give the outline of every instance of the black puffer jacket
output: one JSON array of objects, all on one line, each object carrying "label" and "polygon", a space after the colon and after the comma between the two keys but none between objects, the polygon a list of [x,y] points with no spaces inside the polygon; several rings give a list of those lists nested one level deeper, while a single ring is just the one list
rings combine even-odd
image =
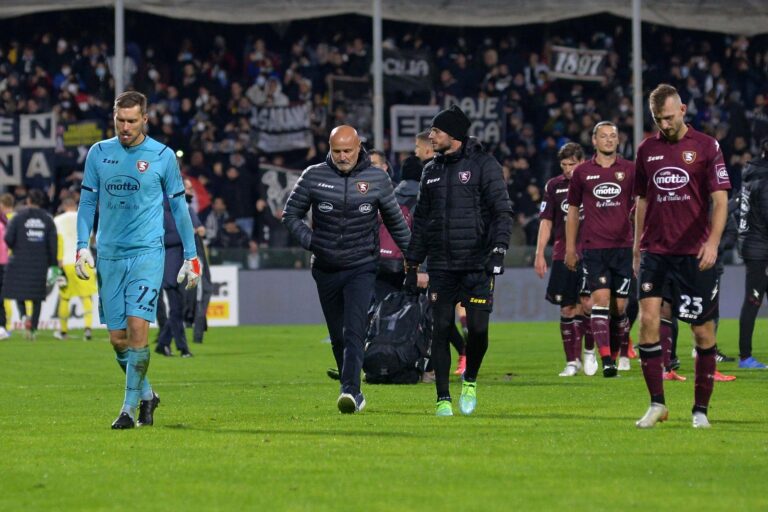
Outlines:
[{"label": "black puffer jacket", "polygon": [[42,300],[46,299],[46,276],[48,268],[57,264],[57,231],[52,218],[46,211],[37,207],[29,207],[18,212],[9,222],[5,236],[5,240],[12,253],[5,271],[2,293],[2,298],[17,299]]},{"label": "black puffer jacket", "polygon": [[[378,212],[400,249],[404,251],[410,238],[410,231],[404,220],[401,210],[394,197],[392,184],[386,172],[371,166],[369,156],[361,149],[357,166],[347,173],[341,172],[334,164],[329,153],[324,163],[308,167],[299,178],[285,205],[282,221],[290,232],[305,249],[312,251],[312,266],[327,270],[351,268],[379,260]],[[312,211],[312,229],[302,221],[310,207]]]},{"label": "black puffer jacket", "polygon": [[408,261],[420,263],[428,256],[430,270],[466,271],[483,269],[492,249],[498,246],[507,249],[510,236],[512,220],[512,207],[499,163],[490,155],[484,152],[479,142],[471,137],[458,152],[446,155],[437,154],[425,167],[420,184],[420,193],[414,214],[413,233],[406,257]]},{"label": "black puffer jacket", "polygon": [[768,160],[760,157],[751,161],[746,165],[742,175],[742,185],[740,201],[739,240],[739,249],[742,258],[746,260],[768,260]]}]

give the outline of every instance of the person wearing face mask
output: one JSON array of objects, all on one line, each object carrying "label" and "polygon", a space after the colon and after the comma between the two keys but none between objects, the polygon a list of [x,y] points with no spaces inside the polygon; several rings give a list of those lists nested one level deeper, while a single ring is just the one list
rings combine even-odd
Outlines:
[{"label": "person wearing face mask", "polygon": [[[360,385],[368,307],[371,303],[379,256],[379,214],[399,249],[404,253],[410,237],[410,232],[394,194],[393,186],[387,174],[372,165],[368,154],[362,147],[357,131],[351,126],[343,125],[335,128],[330,135],[330,150],[324,163],[308,167],[296,183],[285,205],[282,221],[302,247],[312,252],[312,271],[331,340],[332,349],[341,378],[341,389],[336,406],[342,414],[362,411],[366,404]],[[304,216],[312,209],[312,227],[305,223]]]}]

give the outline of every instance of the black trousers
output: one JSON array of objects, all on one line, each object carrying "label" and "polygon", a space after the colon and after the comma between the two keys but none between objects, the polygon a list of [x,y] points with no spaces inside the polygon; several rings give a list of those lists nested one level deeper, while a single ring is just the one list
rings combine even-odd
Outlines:
[{"label": "black trousers", "polygon": [[184,328],[183,311],[184,302],[181,287],[177,286],[170,288],[164,288],[167,296],[169,311],[168,310],[167,320],[161,329],[158,338],[158,347],[170,347],[171,339],[174,339],[178,350],[185,353],[189,350]]},{"label": "black trousers", "polygon": [[745,280],[745,293],[740,313],[739,326],[739,350],[741,359],[745,359],[751,357],[752,353],[752,340],[754,329],[755,321],[768,288],[768,260],[745,260],[746,273]]},{"label": "black trousers", "polygon": [[376,262],[353,268],[331,271],[315,268],[311,270],[317,286],[318,294],[330,336],[333,353],[340,375],[342,393],[349,393],[355,395],[360,392],[361,374],[364,352],[364,344],[367,328],[368,310],[372,297],[376,273]]}]

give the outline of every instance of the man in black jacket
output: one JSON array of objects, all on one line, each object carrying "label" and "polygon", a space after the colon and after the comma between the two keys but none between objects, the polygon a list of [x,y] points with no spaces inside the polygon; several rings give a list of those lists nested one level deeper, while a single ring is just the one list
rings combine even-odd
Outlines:
[{"label": "man in black jacket", "polygon": [[489,316],[492,309],[494,276],[503,273],[505,256],[510,236],[512,207],[499,163],[484,151],[476,140],[468,137],[470,121],[458,107],[454,106],[435,115],[430,132],[430,141],[437,155],[426,165],[421,180],[419,197],[414,214],[413,233],[406,257],[408,264],[406,283],[411,290],[416,284],[416,266],[428,257],[429,293],[433,306],[433,320],[432,357],[435,369],[438,417],[453,415],[449,386],[450,355],[448,336],[454,320],[454,307],[460,301],[467,309],[467,335],[466,364],[459,406],[462,414],[471,414],[476,406],[476,378],[488,345]]},{"label": "man in black jacket", "polygon": [[[362,368],[368,306],[371,301],[379,255],[378,212],[400,250],[404,252],[410,238],[410,232],[394,196],[392,184],[387,174],[372,166],[369,157],[362,148],[356,130],[350,126],[343,125],[333,129],[330,138],[330,151],[324,163],[308,167],[302,174],[288,198],[283,214],[283,222],[302,247],[312,252],[312,270],[331,340],[333,353],[341,373],[341,392],[336,404],[341,413],[352,413],[363,410],[366,403],[360,388],[360,373]],[[312,228],[302,221],[311,207],[312,213]]]},{"label": "man in black jacket", "polygon": [[739,367],[747,369],[765,369],[766,365],[752,357],[752,337],[756,318],[768,285],[768,138],[761,141],[761,157],[754,159],[747,164],[742,175],[742,185],[740,203],[739,244],[740,253],[745,262],[746,272],[745,295],[740,314],[739,329],[739,346],[740,356]]}]

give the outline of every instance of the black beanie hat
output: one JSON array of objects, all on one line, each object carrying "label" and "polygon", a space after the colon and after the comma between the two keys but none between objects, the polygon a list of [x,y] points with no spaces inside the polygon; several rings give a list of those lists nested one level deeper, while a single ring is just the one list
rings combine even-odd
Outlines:
[{"label": "black beanie hat", "polygon": [[401,180],[409,180],[420,181],[423,168],[421,161],[415,156],[410,156],[405,159],[401,165]]},{"label": "black beanie hat", "polygon": [[464,141],[467,137],[471,122],[464,112],[457,105],[453,105],[447,109],[439,112],[432,120],[432,127],[436,128],[446,133],[455,139]]}]

